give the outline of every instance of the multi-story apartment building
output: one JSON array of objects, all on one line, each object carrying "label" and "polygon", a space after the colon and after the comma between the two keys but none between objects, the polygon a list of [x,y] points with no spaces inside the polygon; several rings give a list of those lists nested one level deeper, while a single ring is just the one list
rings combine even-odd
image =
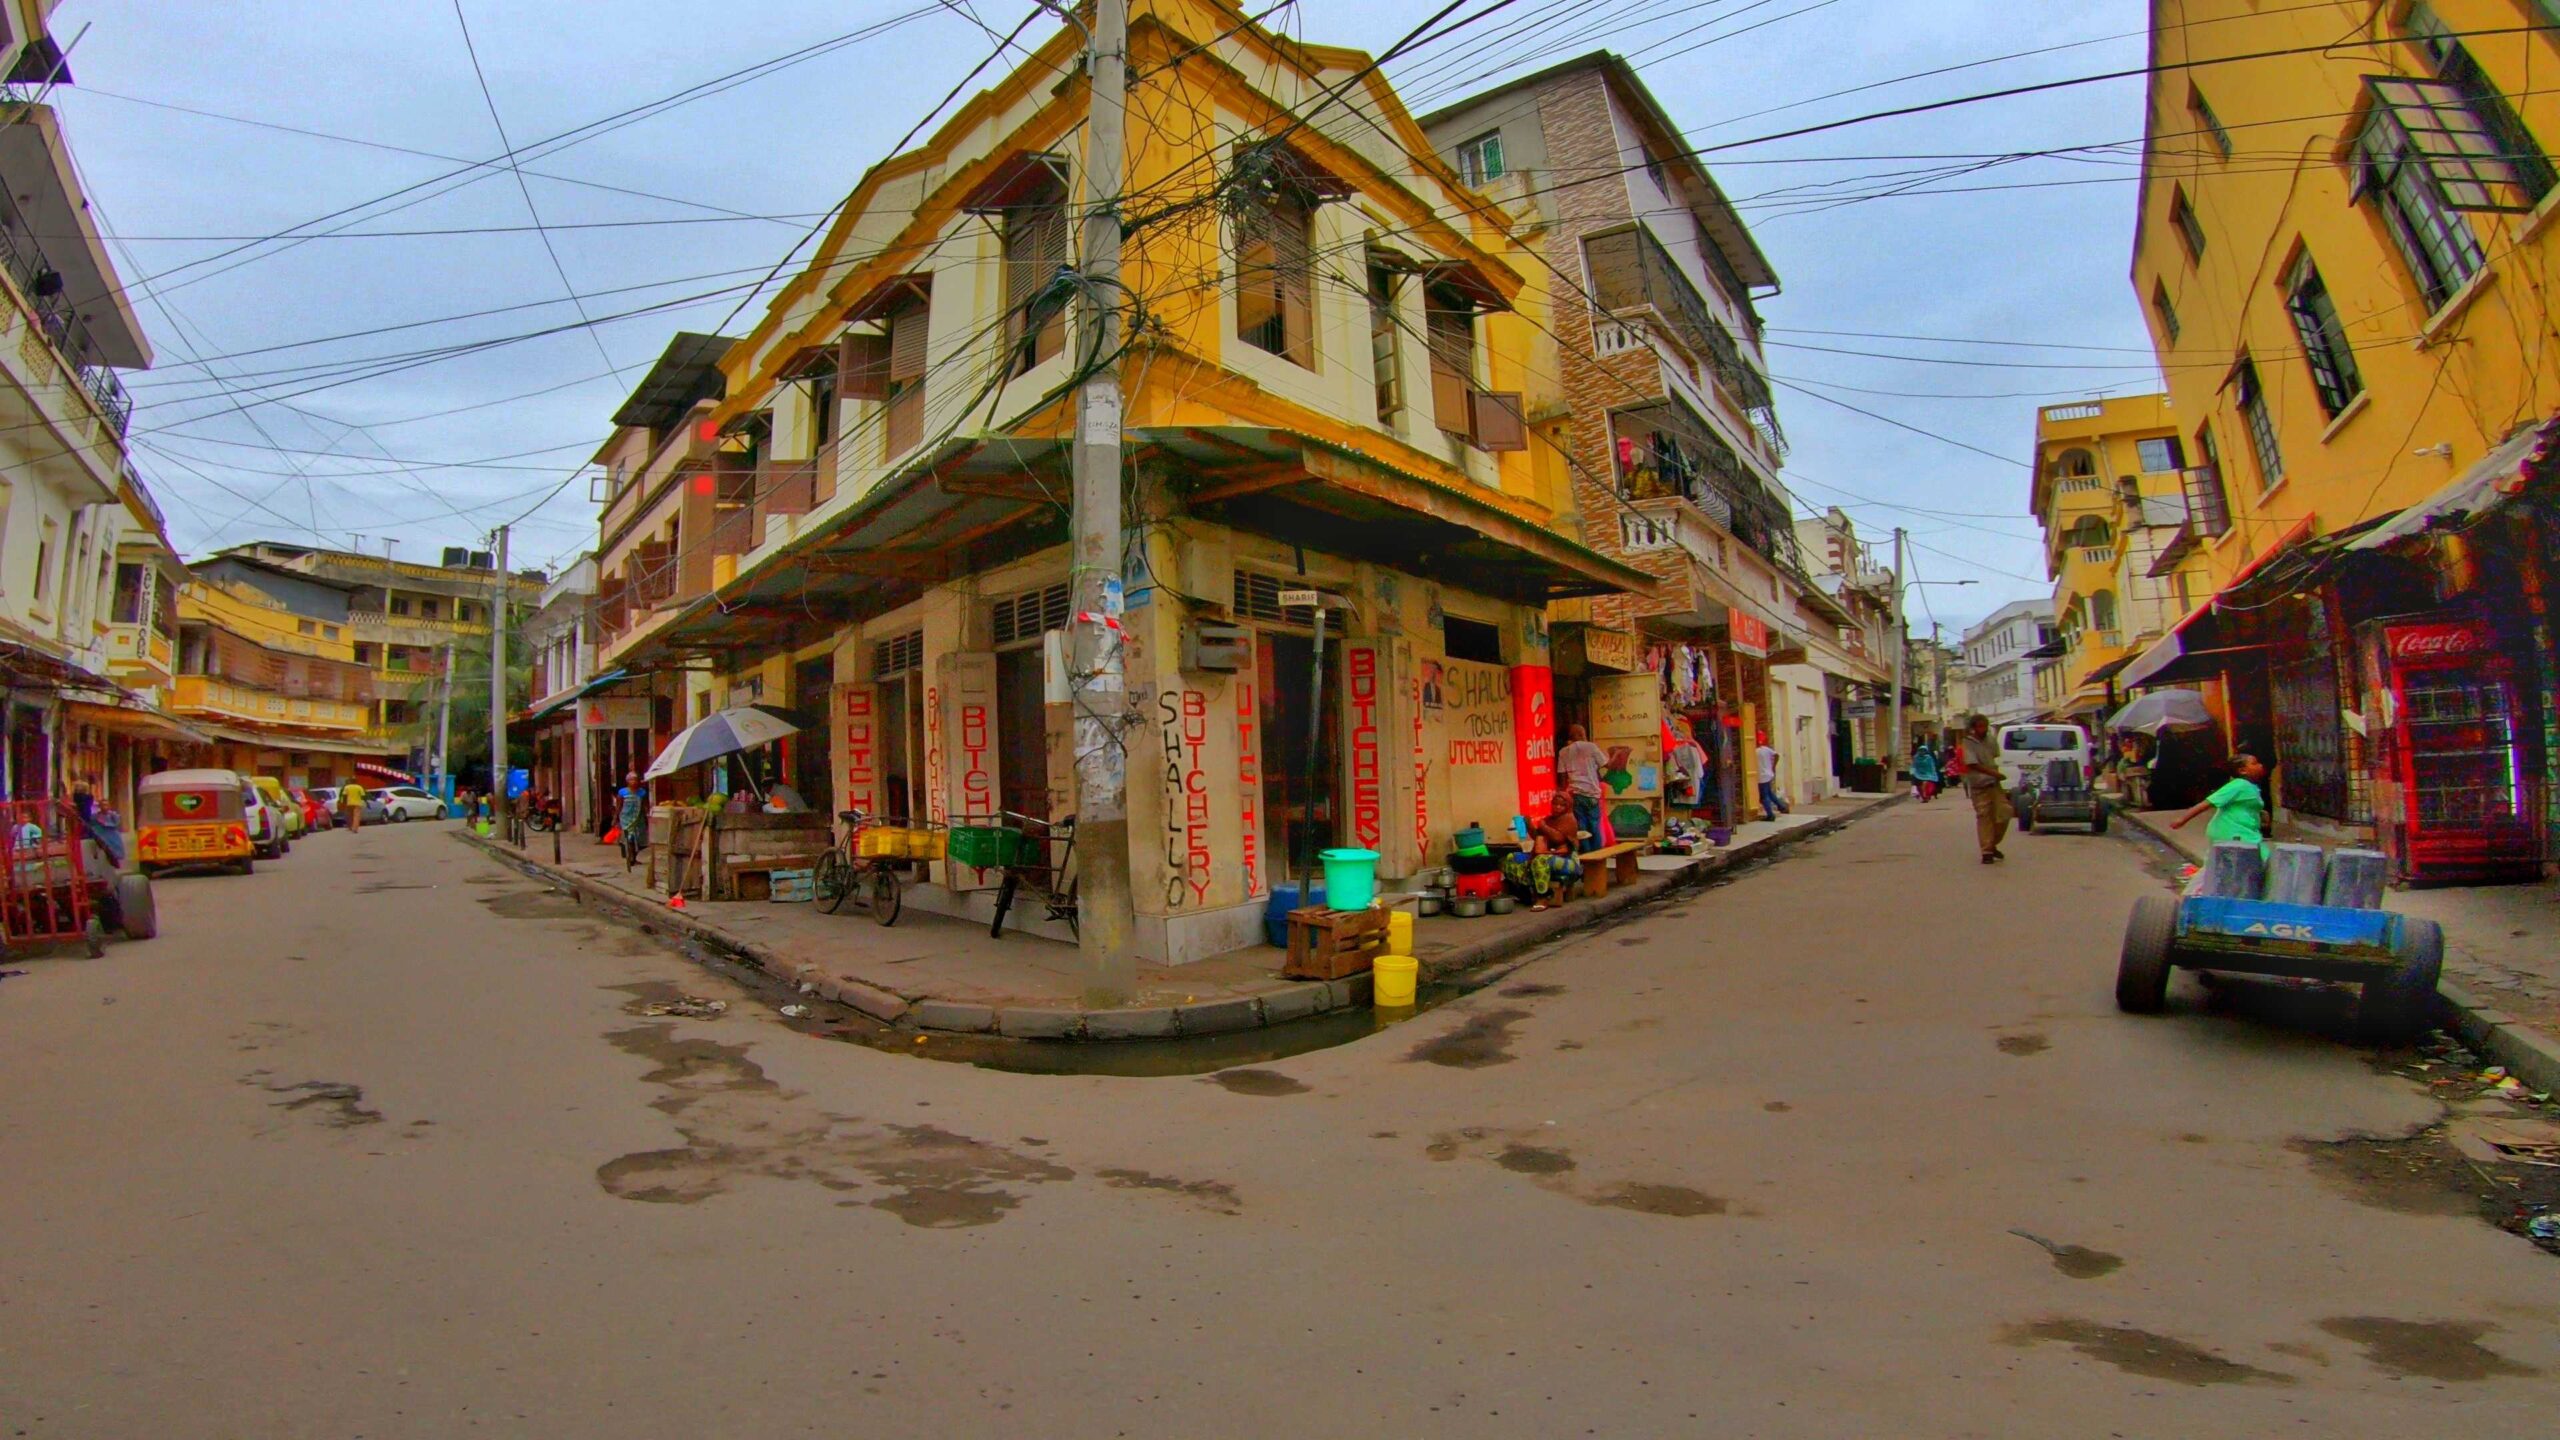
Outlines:
[{"label": "multi-story apartment building", "polygon": [[1963,633],[1962,652],[1966,676],[1966,701],[1972,712],[1983,714],[1996,725],[2035,719],[2043,709],[2036,684],[2037,653],[2059,642],[2051,601],[2039,599],[2011,602]]},{"label": "multi-story apartment building", "polygon": [[[73,784],[106,782],[98,766],[112,712],[149,713],[107,677],[118,608],[118,565],[152,544],[127,538],[156,519],[141,481],[132,474],[124,441],[132,409],[117,372],[149,366],[151,350],[100,236],[57,113],[44,99],[71,78],[60,47],[46,29],[52,4],[34,0],[0,9],[0,270],[0,542],[0,795],[42,796]],[[99,712],[83,719],[68,708],[77,703]]]},{"label": "multi-story apartment building", "polygon": [[1775,291],[1778,277],[1723,192],[1626,60],[1597,51],[1438,108],[1420,122],[1443,158],[1517,218],[1535,251],[1529,281],[1552,295],[1532,363],[1557,375],[1558,412],[1532,411],[1569,460],[1575,508],[1588,544],[1657,578],[1651,597],[1597,600],[1587,613],[1595,626],[1635,629],[1650,645],[1712,656],[1713,685],[1674,697],[1692,716],[1736,733],[1747,753],[1751,732],[1822,737],[1831,727],[1820,690],[1770,680],[1770,666],[1802,661],[1810,634],[1832,637],[1851,617],[1802,574],[1791,510],[1775,475],[1786,449],[1768,384],[1754,295]]},{"label": "multi-story apartment building", "polygon": [[1834,506],[1820,516],[1795,522],[1798,547],[1814,585],[1846,614],[1847,621],[1834,627],[1808,627],[1805,662],[1773,667],[1772,680],[1818,695],[1819,740],[1827,751],[1807,774],[1828,773],[1835,784],[1845,781],[1854,762],[1884,757],[1890,714],[1892,648],[1897,642],[1892,616],[1895,575],[1890,568],[1879,564],[1846,512]]},{"label": "multi-story apartment building", "polygon": [[2038,411],[2029,509],[2044,530],[2047,571],[2055,586],[2052,607],[2064,649],[2058,660],[2056,715],[2094,726],[2113,710],[2120,692],[2113,678],[2187,613],[2200,583],[2193,545],[2186,540],[2185,464],[2180,427],[2167,395],[2147,394],[2044,406]]},{"label": "multi-story apartment building", "polygon": [[[1649,577],[1580,543],[1562,457],[1530,432],[1563,416],[1555,385],[1531,361],[1535,316],[1518,220],[1440,159],[1363,53],[1295,41],[1254,22],[1228,0],[1138,0],[1129,22],[1126,164],[1095,187],[1124,197],[1125,289],[1089,283],[1075,267],[1071,214],[1084,187],[1082,36],[1065,27],[910,149],[870,168],[809,260],[742,338],[682,336],[621,409],[599,458],[611,479],[598,544],[604,669],[699,666],[679,721],[717,704],[759,699],[826,714],[829,728],[782,744],[785,766],[829,743],[833,806],[936,818],[1069,813],[1082,766],[1127,776],[1126,840],[1106,816],[1079,815],[1078,855],[1122,843],[1134,882],[1134,953],[1178,962],[1256,942],[1272,886],[1323,844],[1375,849],[1388,876],[1438,861],[1456,828],[1544,807],[1552,780],[1554,706],[1547,601],[1647,589]],[[1126,591],[1081,618],[1069,608],[1068,453],[1072,437],[1117,435],[1128,472]],[[1071,423],[1062,399],[1101,357],[1076,342],[1079,302],[1113,307],[1129,328],[1120,407]],[[1121,651],[1132,712],[1076,720],[1067,627]],[[984,916],[1000,874],[944,861],[907,903]]]},{"label": "multi-story apartment building", "polygon": [[[521,637],[533,663],[528,704],[515,723],[517,742],[530,744],[532,787],[560,801],[565,827],[601,834],[612,823],[613,794],[623,775],[645,768],[656,752],[650,737],[674,715],[675,686],[669,678],[596,668],[603,636],[600,625],[596,558],[590,553],[562,570],[544,590],[539,607],[525,620]],[[818,813],[830,813],[826,747],[801,746],[803,765],[790,777]]]},{"label": "multi-story apartment building", "polygon": [[[2559,96],[2543,78],[2560,65],[2560,26],[2546,0],[2410,0],[2356,9],[2347,28],[2331,8],[2185,0],[2155,6],[2145,157],[2131,280],[2150,320],[2191,470],[2186,538],[2201,570],[2194,610],[2121,673],[2128,684],[2196,684],[2219,706],[2229,739],[2272,758],[2279,806],[2352,824],[2373,821],[2411,874],[2437,837],[2469,857],[2440,875],[2536,861],[2559,789],[2548,697],[2560,691],[2552,614],[2560,362],[2547,278],[2560,251]],[[2478,756],[2438,753],[2391,699],[2403,661],[2443,659],[2465,657],[2458,683],[2490,710]]]},{"label": "multi-story apartment building", "polygon": [[276,778],[290,786],[325,786],[356,778],[386,778],[405,764],[406,748],[372,730],[374,676],[355,657],[344,588],[267,566],[243,556],[225,554],[197,566],[195,577],[178,595],[178,650],[172,702],[175,713],[209,742],[195,756],[198,763]]}]

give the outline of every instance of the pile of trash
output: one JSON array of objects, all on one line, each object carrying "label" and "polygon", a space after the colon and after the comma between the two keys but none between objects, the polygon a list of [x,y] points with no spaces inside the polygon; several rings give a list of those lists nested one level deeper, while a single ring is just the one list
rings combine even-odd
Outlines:
[{"label": "pile of trash", "polygon": [[2489,1095],[2535,1109],[2552,1103],[2552,1092],[2533,1090],[2501,1064],[2482,1066],[2482,1056],[2442,1030],[2435,1030],[2421,1046],[2425,1056],[2402,1065],[2399,1073],[2423,1081],[2443,1099],[2466,1099]]},{"label": "pile of trash", "polygon": [[722,1000],[691,996],[682,996],[675,999],[652,1002],[641,1008],[640,1015],[652,1017],[672,1017],[694,1019],[713,1019],[725,1014],[729,1003]]}]

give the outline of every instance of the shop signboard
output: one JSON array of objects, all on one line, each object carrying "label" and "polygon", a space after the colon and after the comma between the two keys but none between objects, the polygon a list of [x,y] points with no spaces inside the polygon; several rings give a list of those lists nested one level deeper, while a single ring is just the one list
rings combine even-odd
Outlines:
[{"label": "shop signboard", "polygon": [[875,688],[867,684],[839,684],[834,687],[832,713],[841,806],[869,814],[878,814],[877,734]]},{"label": "shop signboard", "polygon": [[1621,839],[1636,838],[1657,828],[1662,790],[1664,710],[1659,679],[1650,672],[1636,675],[1596,676],[1590,682],[1591,736],[1607,757],[1600,778],[1610,823]]},{"label": "shop signboard", "polygon": [[1729,647],[1737,653],[1765,659],[1768,655],[1770,647],[1770,632],[1766,623],[1738,608],[1728,608]]},{"label": "shop signboard", "polygon": [[1546,665],[1512,666],[1509,676],[1517,773],[1517,813],[1534,817],[1549,813],[1555,786],[1556,732],[1553,671]]},{"label": "shop signboard", "polygon": [[615,729],[648,729],[651,722],[652,703],[648,696],[590,698],[577,703],[577,716],[581,728],[592,730]]},{"label": "shop signboard", "polygon": [[1436,662],[1437,675],[1425,670],[1427,704],[1437,704],[1442,711],[1450,803],[1447,829],[1478,823],[1502,830],[1519,803],[1520,772],[1516,746],[1517,719],[1513,704],[1512,673],[1495,664],[1449,660]]},{"label": "shop signboard", "polygon": [[1557,648],[1559,659],[1578,663],[1584,670],[1624,674],[1636,671],[1640,664],[1640,645],[1634,632],[1597,626],[1585,625],[1557,631]]},{"label": "shop signboard", "polygon": [[1345,761],[1348,773],[1348,806],[1350,842],[1359,847],[1378,851],[1384,837],[1384,809],[1383,728],[1386,722],[1385,689],[1381,649],[1373,644],[1353,644],[1345,648]]},{"label": "shop signboard", "polygon": [[[973,818],[997,816],[1002,806],[996,727],[995,656],[991,653],[963,653],[945,657],[942,667],[940,717],[945,731],[941,738],[942,771],[949,776],[949,814]],[[955,864],[949,867],[950,888],[957,890],[985,888],[1000,881],[1002,872]]]}]

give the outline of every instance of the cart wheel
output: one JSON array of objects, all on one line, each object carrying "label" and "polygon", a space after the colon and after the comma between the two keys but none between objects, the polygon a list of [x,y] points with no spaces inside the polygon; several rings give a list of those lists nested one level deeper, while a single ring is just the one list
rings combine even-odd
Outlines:
[{"label": "cart wheel", "polygon": [[253,856],[242,858],[238,863],[239,873],[244,876],[254,875],[255,861]]},{"label": "cart wheel", "polygon": [[837,913],[854,885],[854,877],[850,863],[842,850],[831,849],[819,857],[813,878],[813,891],[820,908],[830,914]]},{"label": "cart wheel", "polygon": [[902,888],[896,869],[881,865],[873,870],[870,907],[873,918],[883,927],[894,925],[902,910]]},{"label": "cart wheel", "polygon": [[151,880],[144,874],[128,874],[118,878],[114,888],[114,900],[123,934],[130,940],[147,940],[157,935],[156,903]]},{"label": "cart wheel", "polygon": [[2355,1022],[2360,1035],[2373,1042],[2389,1043],[2413,1038],[2431,1024],[2443,957],[2443,934],[2437,922],[2403,916],[2399,943],[2395,952],[2403,963],[2390,978],[2363,986]]},{"label": "cart wheel", "polygon": [[87,955],[92,959],[104,957],[106,927],[100,917],[93,913],[85,924],[83,937]]},{"label": "cart wheel", "polygon": [[2014,806],[2016,814],[2016,826],[2020,833],[2033,833],[2035,825],[2035,816],[2033,808],[2029,806]]},{"label": "cart wheel", "polygon": [[2090,833],[2094,835],[2106,834],[2108,826],[2109,808],[2104,801],[2097,801],[2094,806]]},{"label": "cart wheel", "polygon": [[2145,896],[2137,900],[2124,934],[2116,986],[2116,999],[2119,1009],[2128,1013],[2155,1014],[2164,1008],[2166,990],[2171,970],[2178,909],[2176,901],[2166,896]]}]

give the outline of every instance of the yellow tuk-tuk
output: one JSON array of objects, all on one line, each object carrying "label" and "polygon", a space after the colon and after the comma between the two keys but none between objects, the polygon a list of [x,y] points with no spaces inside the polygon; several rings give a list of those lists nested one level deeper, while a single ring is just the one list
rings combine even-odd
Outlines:
[{"label": "yellow tuk-tuk", "polygon": [[172,770],[145,777],[136,792],[136,860],[144,875],[177,868],[237,866],[243,875],[254,871],[254,855],[243,803],[243,782],[236,772],[225,769]]}]

